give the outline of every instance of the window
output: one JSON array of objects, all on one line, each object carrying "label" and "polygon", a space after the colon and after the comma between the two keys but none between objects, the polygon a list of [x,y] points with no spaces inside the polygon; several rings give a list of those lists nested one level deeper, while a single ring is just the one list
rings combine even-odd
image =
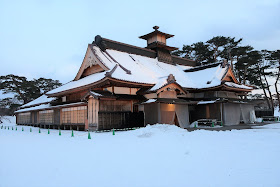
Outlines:
[{"label": "window", "polygon": [[62,102],[66,102],[66,96],[63,96],[62,98]]},{"label": "window", "polygon": [[46,110],[42,111],[39,111],[39,123],[42,124],[52,124],[53,122],[53,116],[54,116],[53,114],[53,110]]},{"label": "window", "polygon": [[31,113],[30,112],[26,112],[24,113],[19,113],[18,116],[18,123],[21,124],[26,124],[31,123]]},{"label": "window", "polygon": [[87,106],[78,106],[80,107],[75,107],[63,108],[62,111],[62,123],[65,124],[76,124],[85,123],[85,119],[87,118]]}]

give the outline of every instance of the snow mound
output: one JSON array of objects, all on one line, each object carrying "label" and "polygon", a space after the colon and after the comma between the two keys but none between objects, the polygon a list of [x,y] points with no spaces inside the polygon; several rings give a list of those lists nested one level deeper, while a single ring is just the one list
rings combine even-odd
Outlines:
[{"label": "snow mound", "polygon": [[174,134],[182,134],[187,132],[187,131],[177,126],[168,124],[157,124],[153,125],[148,125],[144,128],[138,129],[137,132],[137,136],[140,138],[148,138],[155,135],[159,135]]},{"label": "snow mound", "polygon": [[276,106],[274,110],[274,116],[280,116],[279,106]]},{"label": "snow mound", "polygon": [[16,125],[16,116],[2,116],[1,119],[2,122],[1,125],[6,126],[12,126]]},{"label": "snow mound", "polygon": [[269,124],[261,126],[255,126],[252,128],[259,129],[280,129],[280,123],[272,123],[274,124]]}]

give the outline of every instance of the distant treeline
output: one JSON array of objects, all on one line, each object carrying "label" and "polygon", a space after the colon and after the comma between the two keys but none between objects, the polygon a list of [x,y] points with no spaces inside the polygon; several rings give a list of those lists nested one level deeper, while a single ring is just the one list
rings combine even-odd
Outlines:
[{"label": "distant treeline", "polygon": [[20,105],[25,104],[37,98],[43,94],[49,91],[62,85],[58,80],[55,80],[43,78],[29,80],[28,81],[26,77],[11,74],[4,76],[0,76],[0,89],[4,95],[5,94],[13,95],[13,97],[9,97],[0,99],[0,115],[4,113],[6,115],[12,115],[13,113]]},{"label": "distant treeline", "polygon": [[[173,52],[173,55],[175,55],[191,59],[196,61],[198,65],[200,65],[217,62],[222,62],[226,61],[230,63],[239,82],[243,84],[247,84],[255,86],[255,87],[263,90],[263,95],[267,102],[270,109],[274,108],[273,97],[271,91],[272,86],[275,88],[278,101],[280,103],[278,87],[280,74],[280,51],[279,49],[271,51],[265,49],[260,51],[256,50],[250,45],[244,46],[241,45],[242,37],[241,39],[237,39],[234,37],[217,36],[205,42],[200,42],[194,43],[190,45],[183,45],[182,49]],[[274,80],[272,81],[268,81],[268,77]]]}]

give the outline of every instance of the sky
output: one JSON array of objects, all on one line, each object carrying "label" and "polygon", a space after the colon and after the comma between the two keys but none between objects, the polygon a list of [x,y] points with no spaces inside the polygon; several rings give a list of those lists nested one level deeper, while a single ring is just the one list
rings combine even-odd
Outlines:
[{"label": "sky", "polygon": [[74,1],[39,0],[35,1],[0,0],[0,75],[12,74],[25,76],[29,79],[44,77],[59,80],[63,83],[73,80],[83,60],[88,44],[92,42],[97,34],[105,38],[142,47],[146,47],[146,41],[137,37],[153,31],[152,27],[158,25],[160,31],[176,35],[167,41],[168,45],[180,48],[185,45],[201,41],[206,41],[214,36],[227,36],[239,38],[243,38],[242,45],[250,45],[259,50],[264,49],[273,50],[280,49],[280,0],[223,0],[169,1],[162,0],[120,1],[109,0],[105,1],[85,0]]}]

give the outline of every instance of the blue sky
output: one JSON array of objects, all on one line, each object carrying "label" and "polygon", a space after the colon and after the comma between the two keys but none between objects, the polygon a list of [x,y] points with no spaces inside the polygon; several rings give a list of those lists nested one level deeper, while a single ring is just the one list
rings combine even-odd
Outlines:
[{"label": "blue sky", "polygon": [[243,38],[243,45],[250,45],[259,50],[264,49],[273,50],[280,49],[280,0],[245,0],[225,1],[219,0],[205,1],[201,0],[191,1],[154,1],[150,0],[134,1],[85,1],[73,1],[69,0],[65,1],[44,0],[38,1],[10,1],[0,0],[0,75],[13,74],[26,76],[30,79],[42,77],[57,79],[64,83],[68,82],[74,78],[84,57],[88,43],[91,43],[98,34],[106,38],[138,46],[145,47],[146,42],[137,37],[151,32],[154,25],[158,25],[161,31],[176,35],[168,41],[168,45],[181,48],[185,44],[190,44],[200,41],[205,41],[219,35]]}]

